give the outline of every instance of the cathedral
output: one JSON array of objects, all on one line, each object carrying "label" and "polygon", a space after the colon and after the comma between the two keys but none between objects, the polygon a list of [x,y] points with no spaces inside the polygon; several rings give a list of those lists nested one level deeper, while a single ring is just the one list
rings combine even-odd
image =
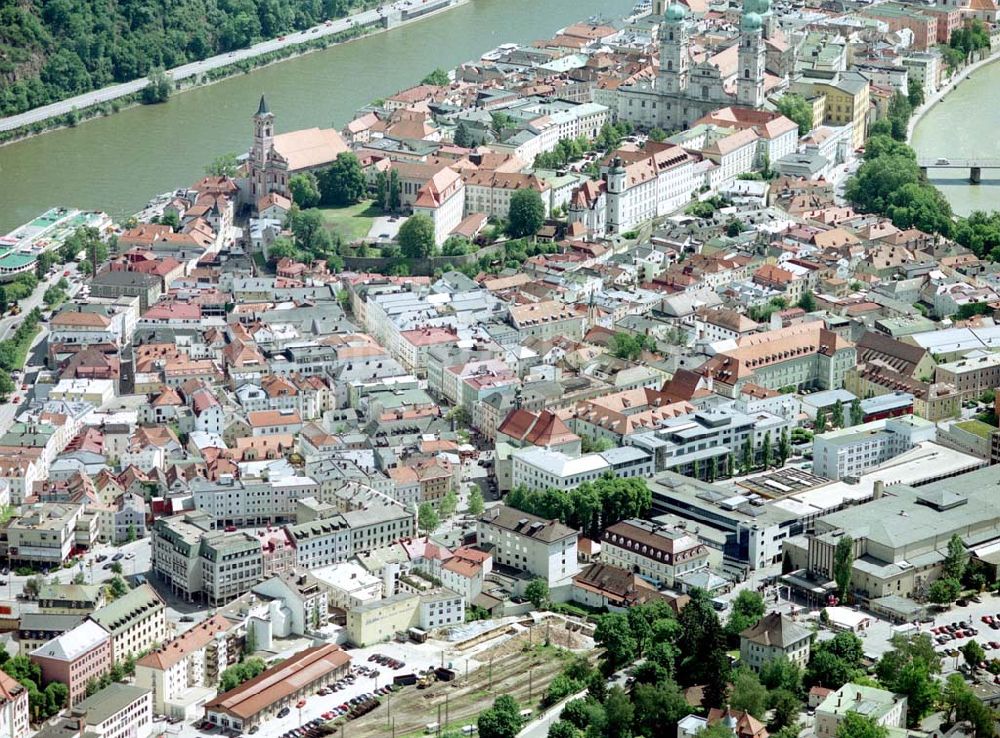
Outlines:
[{"label": "cathedral", "polygon": [[339,154],[350,150],[338,131],[331,129],[310,128],[281,134],[275,134],[275,117],[268,107],[265,98],[261,96],[257,112],[252,117],[254,133],[252,146],[246,158],[246,176],[238,180],[242,202],[254,205],[263,197],[273,192],[290,198],[289,181],[296,174],[323,168],[332,164]]},{"label": "cathedral", "polygon": [[697,120],[719,108],[735,105],[754,108],[762,107],[765,97],[766,38],[773,26],[769,0],[745,0],[738,43],[696,63],[692,58],[687,8],[677,1],[667,6],[659,31],[659,68],[655,78],[619,88],[617,99],[617,117],[645,129],[659,128],[668,132],[684,130]]}]

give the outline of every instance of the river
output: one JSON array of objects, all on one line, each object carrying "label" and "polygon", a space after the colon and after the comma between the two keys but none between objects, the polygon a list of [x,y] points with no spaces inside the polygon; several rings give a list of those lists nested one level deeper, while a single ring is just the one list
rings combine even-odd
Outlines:
[{"label": "river", "polygon": [[625,16],[635,0],[473,0],[465,5],[409,25],[288,60],[173,96],[163,105],[137,107],[0,148],[0,235],[55,205],[104,210],[117,218],[137,211],[155,194],[192,183],[203,173],[204,165],[223,152],[246,152],[252,139],[251,118],[261,93],[265,93],[279,132],[314,126],[343,126],[360,106],[416,83],[437,66],[450,69],[506,42],[527,42],[551,37],[557,29],[599,13],[611,18]]},{"label": "river", "polygon": [[[993,62],[976,70],[924,116],[916,125],[911,143],[919,156],[934,158],[1000,158],[1000,138],[995,134],[1000,128],[1000,106],[995,105],[996,90],[1000,88],[1000,63]],[[984,170],[982,183],[978,185],[968,184],[968,172],[956,170],[932,170],[930,181],[943,192],[957,214],[966,215],[975,210],[1000,210],[1000,173]]]}]

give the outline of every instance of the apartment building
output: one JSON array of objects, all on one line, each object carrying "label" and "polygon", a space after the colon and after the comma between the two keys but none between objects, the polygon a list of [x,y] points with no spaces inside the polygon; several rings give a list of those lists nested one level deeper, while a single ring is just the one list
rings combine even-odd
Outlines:
[{"label": "apartment building", "polygon": [[514,488],[521,485],[533,490],[559,489],[574,489],[582,483],[595,481],[606,474],[622,478],[651,476],[655,470],[653,455],[638,447],[622,447],[603,452],[574,457],[562,452],[534,446],[514,451],[511,455],[511,483]]},{"label": "apartment building", "polygon": [[121,683],[113,683],[80,702],[69,711],[69,718],[82,721],[87,735],[96,738],[148,738],[153,729],[152,690]]},{"label": "apartment building", "polygon": [[817,707],[815,715],[816,726],[815,731],[818,738],[834,738],[845,715],[850,712],[859,713],[875,721],[875,723],[886,728],[895,728],[904,729],[906,725],[907,703],[906,697],[878,688],[848,682],[831,694]]},{"label": "apartment building", "polygon": [[743,386],[749,383],[775,390],[791,387],[798,389],[812,388],[834,389],[842,386],[846,372],[856,365],[856,350],[854,345],[818,321],[798,324],[765,333],[755,334],[737,340],[736,348],[723,351],[709,359],[697,370],[709,383],[709,388],[729,398],[737,398]]},{"label": "apartment building", "polygon": [[813,631],[800,625],[781,613],[773,612],[766,615],[755,624],[740,633],[740,661],[759,674],[763,666],[778,658],[782,658],[804,669],[809,659]]},{"label": "apartment building", "polygon": [[4,672],[0,672],[0,733],[6,738],[27,738],[30,732],[29,713],[29,700],[28,689]]},{"label": "apartment building", "polygon": [[577,560],[577,533],[556,520],[547,520],[504,505],[499,505],[485,512],[478,520],[477,537],[479,547],[490,551],[495,563],[512,567],[529,573],[546,581],[550,588],[567,584],[579,571]]},{"label": "apartment building", "polygon": [[987,391],[991,391],[1000,386],[1000,353],[991,353],[975,351],[956,361],[940,364],[935,369],[935,382],[948,384],[954,387],[961,401],[977,399]]},{"label": "apartment building", "polygon": [[112,645],[112,657],[117,662],[123,662],[131,655],[136,655],[163,641],[166,637],[165,605],[152,587],[148,583],[141,585],[93,613],[89,618],[101,626],[111,635]]},{"label": "apartment building", "polygon": [[80,625],[31,652],[30,659],[40,667],[42,676],[41,688],[52,682],[60,682],[66,685],[69,691],[69,705],[74,706],[86,697],[86,685],[92,679],[98,679],[110,669],[113,662],[111,637],[105,629],[92,620],[85,620]]},{"label": "apartment building", "polygon": [[203,601],[214,606],[225,603],[246,592],[264,576],[261,544],[256,537],[244,532],[228,532],[213,530],[211,516],[201,511],[156,520],[151,533],[152,557],[152,572],[168,585],[173,593],[189,601]]},{"label": "apartment building", "polygon": [[836,481],[847,477],[858,477],[862,474],[909,450],[921,442],[932,441],[936,439],[936,427],[934,423],[912,415],[889,418],[816,435],[813,441],[814,473]]},{"label": "apartment building", "polygon": [[602,536],[601,551],[601,562],[627,571],[635,572],[659,585],[674,588],[676,579],[708,567],[709,550],[696,537],[685,531],[639,519],[630,519],[615,524],[607,528]]},{"label": "apartment building", "polygon": [[221,615],[214,615],[136,661],[135,685],[153,691],[153,712],[171,717],[190,719],[202,717],[204,705],[216,694],[214,688],[223,670],[239,660],[240,648],[235,639],[236,625]]},{"label": "apartment building", "polygon": [[69,556],[75,544],[75,532],[83,510],[83,505],[64,503],[38,503],[28,507],[22,515],[11,520],[7,525],[7,541],[10,564],[14,566],[23,565],[45,568],[58,568]]},{"label": "apartment building", "polygon": [[282,524],[294,520],[296,500],[319,494],[320,485],[310,477],[273,474],[267,481],[235,479],[232,475],[221,475],[217,482],[197,478],[190,483],[195,509],[211,514],[219,527],[241,527]]}]

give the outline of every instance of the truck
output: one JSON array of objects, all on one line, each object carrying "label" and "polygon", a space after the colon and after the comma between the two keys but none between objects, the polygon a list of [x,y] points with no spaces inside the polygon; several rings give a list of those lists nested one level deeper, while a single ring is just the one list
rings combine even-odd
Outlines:
[{"label": "truck", "polygon": [[412,673],[395,675],[393,676],[393,684],[399,686],[409,686],[417,683],[418,678],[416,674]]}]

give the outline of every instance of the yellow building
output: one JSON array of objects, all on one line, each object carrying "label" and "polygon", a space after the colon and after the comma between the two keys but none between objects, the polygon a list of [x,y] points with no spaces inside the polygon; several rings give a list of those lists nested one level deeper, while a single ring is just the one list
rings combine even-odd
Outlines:
[{"label": "yellow building", "polygon": [[415,627],[428,630],[464,623],[464,602],[459,594],[445,588],[435,588],[421,593],[405,592],[350,608],[347,614],[347,627],[348,641],[357,647],[363,647],[388,640]]},{"label": "yellow building", "polygon": [[864,145],[867,135],[867,121],[870,108],[870,85],[868,80],[857,72],[839,72],[830,79],[814,78],[802,78],[793,87],[793,91],[803,94],[808,100],[818,96],[825,98],[823,110],[823,122],[828,125],[839,126],[849,124],[853,125],[852,138],[854,148],[859,149]]}]

